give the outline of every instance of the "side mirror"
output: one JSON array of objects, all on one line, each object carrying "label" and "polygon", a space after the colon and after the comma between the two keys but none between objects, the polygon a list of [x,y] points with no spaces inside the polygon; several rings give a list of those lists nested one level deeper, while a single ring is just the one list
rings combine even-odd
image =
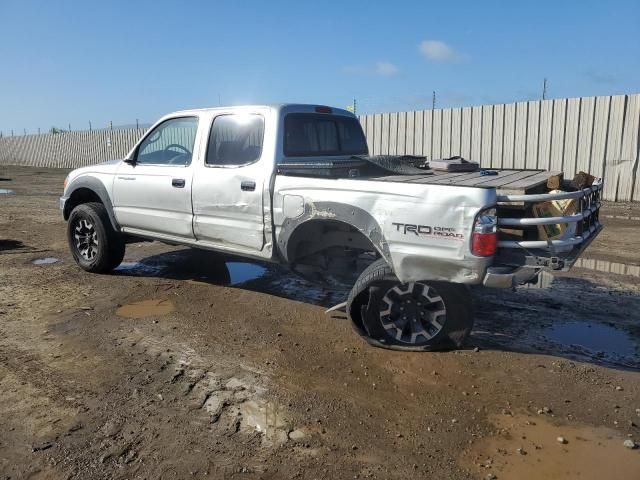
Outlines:
[{"label": "side mirror", "polygon": [[135,167],[136,161],[134,156],[130,157],[128,155],[123,161],[128,164]]}]

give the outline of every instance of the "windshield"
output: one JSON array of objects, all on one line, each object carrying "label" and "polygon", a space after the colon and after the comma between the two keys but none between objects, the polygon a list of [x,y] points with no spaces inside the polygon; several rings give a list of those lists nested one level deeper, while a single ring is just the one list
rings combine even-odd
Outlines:
[{"label": "windshield", "polygon": [[284,151],[285,156],[292,157],[327,156],[354,155],[368,155],[368,150],[365,137],[360,124],[356,118],[343,116],[311,113],[292,113],[285,116],[285,128]]}]

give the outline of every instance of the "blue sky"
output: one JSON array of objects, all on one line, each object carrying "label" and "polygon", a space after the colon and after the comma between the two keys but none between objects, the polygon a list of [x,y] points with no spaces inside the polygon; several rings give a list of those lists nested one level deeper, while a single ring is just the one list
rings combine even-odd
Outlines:
[{"label": "blue sky", "polygon": [[430,108],[432,90],[437,91],[437,107],[506,102],[540,98],[543,78],[548,77],[548,97],[583,96],[640,92],[640,1],[465,1],[276,1],[62,1],[0,0],[0,131],[30,132],[55,126],[76,128],[105,127],[111,119],[115,125],[150,122],[167,112],[183,108],[243,103],[292,102],[320,103],[344,107],[355,97],[361,113]]}]

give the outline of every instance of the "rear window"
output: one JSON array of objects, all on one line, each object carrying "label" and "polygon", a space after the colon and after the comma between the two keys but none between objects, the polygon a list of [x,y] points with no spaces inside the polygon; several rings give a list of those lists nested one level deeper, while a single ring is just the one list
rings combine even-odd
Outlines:
[{"label": "rear window", "polygon": [[292,113],[285,116],[285,127],[284,152],[285,156],[294,156],[298,157],[311,156],[366,155],[368,151],[365,138],[358,119],[334,115],[306,113]]}]

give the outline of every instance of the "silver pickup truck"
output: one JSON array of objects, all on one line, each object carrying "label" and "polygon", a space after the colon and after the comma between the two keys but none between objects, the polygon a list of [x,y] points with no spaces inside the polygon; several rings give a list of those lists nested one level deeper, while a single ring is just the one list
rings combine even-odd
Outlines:
[{"label": "silver pickup truck", "polygon": [[[330,287],[352,287],[345,306],[356,331],[376,346],[423,350],[461,346],[472,329],[473,315],[469,285],[506,288],[534,281],[541,270],[567,270],[601,229],[598,219],[602,181],[573,191],[557,190],[550,194],[546,182],[555,173],[527,170],[448,172],[431,171],[424,158],[404,156],[369,156],[364,134],[356,116],[344,110],[324,106],[287,104],[187,110],[166,115],[154,124],[123,160],[77,169],[68,175],[60,202],[67,228],[70,249],[79,266],[89,272],[106,273],[121,264],[129,238],[138,237],[286,264],[299,274]],[[565,215],[546,217],[532,214],[535,204],[572,200],[575,210]],[[570,226],[559,239],[540,234],[542,228],[559,225]]]}]

